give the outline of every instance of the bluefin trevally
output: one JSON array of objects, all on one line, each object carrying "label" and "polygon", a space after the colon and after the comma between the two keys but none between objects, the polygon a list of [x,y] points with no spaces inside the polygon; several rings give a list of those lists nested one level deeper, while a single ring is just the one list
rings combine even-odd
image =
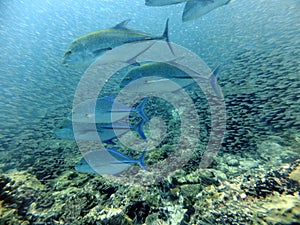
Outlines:
[{"label": "bluefin trevally", "polygon": [[[137,125],[131,126],[125,124],[121,121],[116,122],[112,124],[103,124],[81,123],[74,123],[76,135],[76,140],[98,141],[100,137],[102,142],[107,143],[112,143],[113,139],[117,138],[126,133],[130,130],[135,130],[139,134],[142,139],[147,140],[143,130],[144,121],[142,119]],[[65,119],[54,129],[54,133],[56,137],[63,139],[69,140],[73,140],[75,139],[73,127],[72,123],[69,119]]]},{"label": "bluefin trevally", "polygon": [[204,15],[217,8],[227,4],[234,0],[145,0],[145,5],[150,6],[163,6],[177,4],[185,2],[185,7],[182,16],[182,20],[183,22],[191,20],[196,19]]},{"label": "bluefin trevally", "polygon": [[83,158],[76,164],[75,169],[80,172],[84,173],[95,174],[103,174],[116,175],[122,172],[134,164],[138,164],[141,168],[146,170],[147,168],[144,161],[146,151],[143,152],[140,158],[136,159],[133,159],[124,154],[121,153],[115,149],[103,149],[99,150],[95,150],[85,154]]},{"label": "bluefin trevally", "polygon": [[228,4],[231,0],[188,0],[186,3],[182,16],[182,21],[187,21],[191,20],[196,19],[206,14],[215,9],[224,5]]},{"label": "bluefin trevally", "polygon": [[[217,83],[217,78],[220,72],[220,66],[217,66],[212,72],[208,78],[204,76],[191,71],[191,75],[188,74],[175,66],[171,65],[167,63],[157,62],[151,62],[134,68],[128,72],[122,81],[120,85],[121,88],[126,88],[126,92],[157,93],[168,92],[172,92],[174,93],[179,90],[190,87],[197,84],[193,78],[199,78],[203,80],[208,80],[211,87],[215,95],[220,98],[222,97],[221,91],[219,86]],[[176,65],[176,63],[173,64]]]},{"label": "bluefin trevally", "polygon": [[[190,75],[186,73],[180,69],[167,63],[159,62],[153,62],[147,63],[136,67],[132,69],[126,74],[121,83],[119,87],[123,88],[126,86],[126,91],[131,92],[140,92],[144,93],[151,92],[173,92],[179,89],[180,87],[183,88],[190,85],[195,82]],[[174,85],[171,81],[175,82],[178,86]],[[158,78],[152,78],[156,76]]]},{"label": "bluefin trevally", "polygon": [[147,101],[146,97],[136,108],[131,108],[122,103],[117,101],[112,97],[107,96],[95,99],[89,99],[84,101],[73,107],[72,112],[70,118],[73,122],[90,123],[112,123],[118,121],[128,115],[128,113],[133,112],[138,113],[145,122],[150,121],[144,112],[144,107]]},{"label": "bluefin trevally", "polygon": [[149,34],[134,30],[128,29],[126,26],[130,20],[126,20],[122,22],[111,28],[97,31],[89,33],[78,38],[73,41],[69,46],[64,54],[62,61],[62,64],[66,66],[78,66],[83,65],[83,66],[91,64],[97,58],[106,52],[124,44],[129,43],[144,41],[155,40],[166,40],[172,52],[172,49],[169,42],[168,31],[168,20],[166,21],[165,30],[161,36],[153,36]]},{"label": "bluefin trevally", "polygon": [[182,2],[186,2],[188,0],[145,0],[145,5],[150,6],[163,6],[175,4],[182,3]]}]

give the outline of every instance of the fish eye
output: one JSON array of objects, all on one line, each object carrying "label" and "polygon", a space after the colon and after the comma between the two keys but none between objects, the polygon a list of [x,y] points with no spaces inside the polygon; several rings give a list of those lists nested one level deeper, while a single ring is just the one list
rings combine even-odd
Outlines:
[{"label": "fish eye", "polygon": [[87,113],[86,115],[85,113],[85,116],[86,118],[90,118],[91,116],[91,115]]},{"label": "fish eye", "polygon": [[63,126],[60,126],[59,129],[63,129]]}]

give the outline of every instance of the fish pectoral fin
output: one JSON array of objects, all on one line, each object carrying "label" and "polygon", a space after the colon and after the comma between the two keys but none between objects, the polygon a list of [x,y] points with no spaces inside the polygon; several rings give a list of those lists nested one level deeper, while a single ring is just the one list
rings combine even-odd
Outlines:
[{"label": "fish pectoral fin", "polygon": [[125,20],[118,24],[113,27],[116,29],[124,29],[122,30],[127,29],[125,30],[129,29],[125,26],[130,22],[130,19],[126,19],[128,20]]},{"label": "fish pectoral fin", "polygon": [[98,49],[94,51],[93,52],[94,56],[99,56],[103,54],[103,53],[107,51],[112,50],[112,48],[110,47],[106,48]]},{"label": "fish pectoral fin", "polygon": [[129,43],[135,43],[142,42],[146,41],[155,40],[155,38],[151,36],[142,36],[144,37],[131,38],[126,41],[123,41],[124,44]]}]

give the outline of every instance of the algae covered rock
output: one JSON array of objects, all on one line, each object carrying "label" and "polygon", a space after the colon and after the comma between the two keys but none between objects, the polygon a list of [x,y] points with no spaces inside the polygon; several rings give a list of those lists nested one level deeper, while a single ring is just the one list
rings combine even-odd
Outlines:
[{"label": "algae covered rock", "polygon": [[121,224],[128,225],[132,225],[134,224],[130,218],[120,209],[109,208],[108,210],[107,208],[100,212],[99,218],[99,222],[102,224],[109,225]]},{"label": "algae covered rock", "polygon": [[[16,172],[12,174],[1,175],[0,178],[0,215],[0,222],[4,224],[9,221],[10,223],[17,224],[22,223],[23,224],[29,223],[30,219],[26,216],[29,213],[30,207],[33,202],[37,200],[42,200],[46,195],[44,186],[33,176],[26,172]],[[50,201],[46,203],[49,207],[54,202]]]},{"label": "algae covered rock", "polygon": [[266,200],[266,202],[262,204],[262,206],[258,213],[259,213],[261,220],[265,222],[265,224],[281,224],[285,225],[292,224],[298,224],[300,220],[300,200],[299,196],[289,195],[283,195],[281,196],[274,196]]}]

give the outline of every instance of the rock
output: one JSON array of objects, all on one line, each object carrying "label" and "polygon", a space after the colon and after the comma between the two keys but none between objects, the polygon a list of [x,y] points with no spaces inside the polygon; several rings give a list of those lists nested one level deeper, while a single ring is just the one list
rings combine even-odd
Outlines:
[{"label": "rock", "polygon": [[244,169],[246,170],[256,168],[260,165],[259,164],[257,161],[243,160],[245,161],[240,161],[240,166]]},{"label": "rock", "polygon": [[300,205],[299,196],[287,195],[284,195],[280,196],[274,196],[266,201],[262,206],[261,211],[264,211],[264,213],[260,212],[260,216],[261,215],[263,220],[269,224],[285,224],[283,225],[292,224],[299,224],[300,212]]},{"label": "rock", "polygon": [[234,158],[229,159],[227,162],[226,162],[228,166],[235,166],[235,167],[239,165],[240,164],[238,160]]},{"label": "rock", "polygon": [[227,180],[227,178],[226,174],[219,170],[209,169],[204,169],[206,170],[199,171],[199,177],[201,181],[204,185],[214,184],[216,185],[220,184],[220,181]]},{"label": "rock", "polygon": [[241,193],[239,197],[244,200],[245,198],[246,200],[247,195],[245,193]]},{"label": "rock", "polygon": [[298,182],[300,185],[300,165],[299,165],[294,169],[296,170],[294,170],[290,173],[289,178],[294,180]]},{"label": "rock", "polygon": [[99,219],[98,221],[102,223],[100,224],[113,224],[132,225],[134,224],[132,220],[120,209],[112,208],[106,208],[100,212]]},{"label": "rock", "polygon": [[195,200],[195,198],[199,192],[203,189],[202,185],[198,184],[185,184],[180,186],[180,192],[179,192],[181,196],[188,201],[191,206]]}]

